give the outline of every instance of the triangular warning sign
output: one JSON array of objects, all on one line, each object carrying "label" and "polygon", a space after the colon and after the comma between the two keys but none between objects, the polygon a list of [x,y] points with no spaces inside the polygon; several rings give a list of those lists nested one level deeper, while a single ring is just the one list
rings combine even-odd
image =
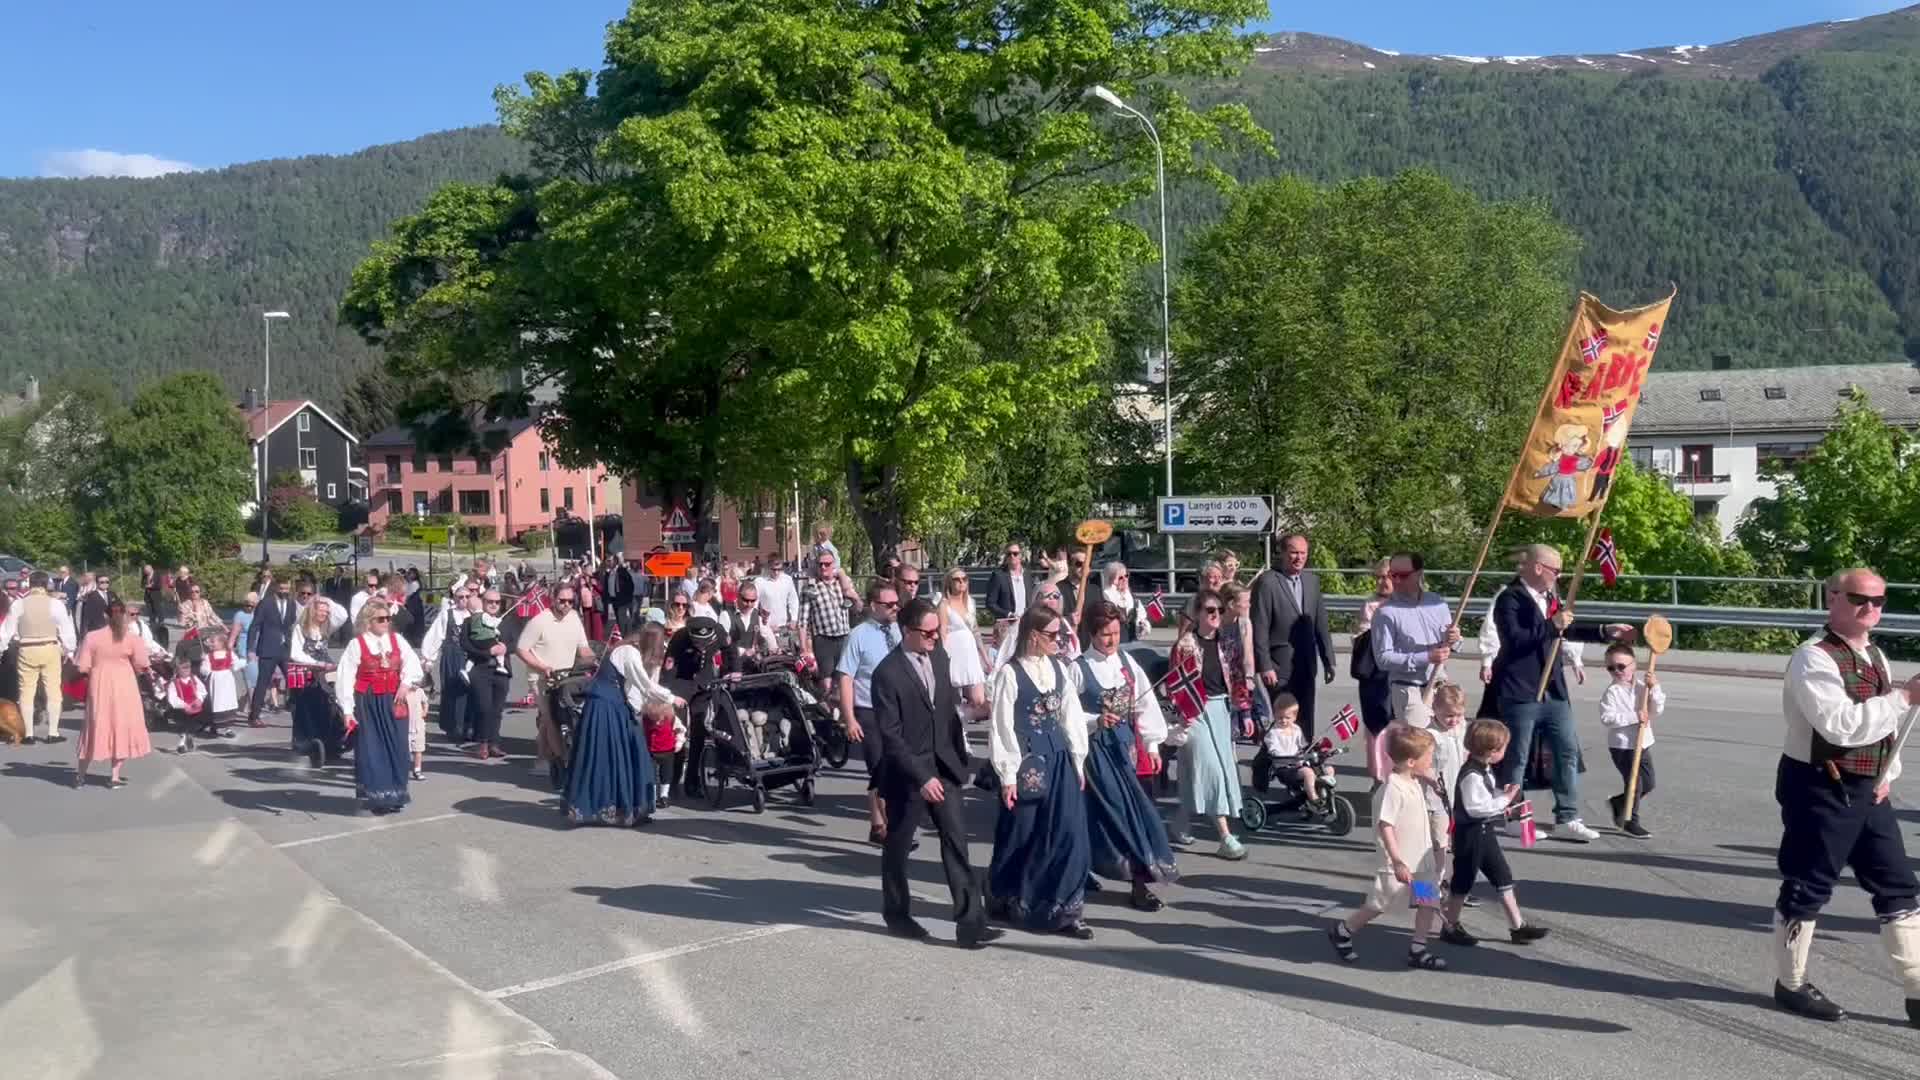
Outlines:
[{"label": "triangular warning sign", "polygon": [[676,503],[662,528],[662,532],[682,532],[691,533],[693,529],[690,518],[684,506]]}]

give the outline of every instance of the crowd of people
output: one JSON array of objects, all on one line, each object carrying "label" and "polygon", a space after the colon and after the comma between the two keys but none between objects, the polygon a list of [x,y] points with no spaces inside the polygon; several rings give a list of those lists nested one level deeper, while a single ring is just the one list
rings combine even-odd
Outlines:
[{"label": "crowd of people", "polygon": [[[480,763],[506,763],[500,725],[517,668],[528,677],[536,720],[533,764],[546,770],[569,822],[634,827],[702,784],[703,720],[688,703],[744,671],[790,670],[865,759],[870,841],[881,849],[882,912],[888,929],[909,939],[930,936],[913,915],[906,866],[922,825],[937,835],[960,945],[977,948],[1002,936],[995,923],[1086,939],[1085,894],[1121,882],[1139,911],[1163,908],[1153,886],[1176,879],[1196,821],[1214,832],[1222,860],[1247,856],[1235,827],[1244,806],[1237,744],[1255,743],[1254,773],[1302,790],[1310,817],[1327,774],[1303,762],[1308,749],[1363,729],[1378,868],[1366,897],[1327,931],[1336,956],[1351,963],[1363,927],[1404,906],[1415,911],[1409,966],[1435,972],[1448,966],[1431,942],[1469,948],[1481,940],[1463,922],[1482,880],[1497,894],[1510,942],[1527,945],[1548,933],[1523,915],[1501,840],[1534,835],[1529,790],[1553,792],[1549,839],[1583,845],[1600,835],[1580,817],[1583,762],[1568,683],[1585,679],[1577,642],[1604,643],[1608,681],[1597,712],[1623,791],[1607,801],[1619,836],[1651,838],[1642,807],[1655,789],[1652,728],[1666,704],[1658,679],[1637,669],[1632,626],[1579,623],[1558,592],[1563,557],[1549,545],[1522,548],[1480,631],[1480,706],[1469,719],[1467,691],[1446,673],[1462,638],[1458,613],[1425,585],[1422,557],[1405,551],[1381,561],[1355,628],[1349,668],[1359,702],[1357,724],[1318,730],[1315,692],[1337,678],[1325,596],[1304,534],[1284,537],[1277,565],[1243,583],[1236,559],[1207,563],[1163,655],[1129,649],[1167,618],[1162,598],[1133,594],[1128,567],[1053,550],[1029,571],[1021,545],[1009,544],[987,584],[983,621],[964,568],[924,581],[921,568],[900,559],[858,586],[823,531],[796,576],[779,559],[715,564],[672,580],[653,579],[618,557],[544,578],[477,560],[430,606],[417,575],[372,572],[352,595],[329,594],[311,577],[262,577],[234,617],[220,617],[184,566],[164,583],[147,570],[145,609],[113,595],[111,577],[37,573],[7,591],[0,645],[26,739],[44,707],[48,741],[59,742],[65,666],[87,681],[74,785],[100,760],[117,789],[127,761],[146,755],[155,701],[190,751],[195,737],[228,738],[243,706],[251,726],[282,688],[292,716],[292,746],[319,766],[351,756],[360,803],[375,815],[402,810],[423,773],[430,712],[445,739]],[[1787,736],[1776,785],[1784,824],[1775,940],[1776,1000],[1788,1011],[1831,1021],[1845,1015],[1806,978],[1814,925],[1844,867],[1870,892],[1915,1025],[1920,1026],[1920,894],[1886,798],[1920,677],[1896,686],[1869,636],[1885,603],[1885,583],[1869,570],[1847,570],[1828,582],[1828,627],[1787,665]],[[982,875],[972,867],[962,803],[968,787],[989,791],[995,805],[991,860]],[[171,591],[187,650],[161,646],[160,591]],[[965,731],[984,724],[986,762],[976,763]],[[1159,806],[1171,770],[1177,803],[1169,816]]]}]

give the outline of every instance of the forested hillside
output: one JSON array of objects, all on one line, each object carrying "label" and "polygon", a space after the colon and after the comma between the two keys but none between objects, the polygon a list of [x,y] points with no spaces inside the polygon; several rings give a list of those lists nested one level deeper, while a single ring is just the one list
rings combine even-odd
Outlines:
[{"label": "forested hillside", "polygon": [[[1821,24],[1714,47],[1684,46],[1591,58],[1404,57],[1310,35],[1276,35],[1238,79],[1192,89],[1202,101],[1243,101],[1275,136],[1276,156],[1228,163],[1243,180],[1296,171],[1325,181],[1427,165],[1487,197],[1541,199],[1585,240],[1577,283],[1621,304],[1650,300],[1676,281],[1681,290],[1662,364],[1700,368],[1722,353],[1738,366],[1881,361],[1904,353],[1920,358],[1920,8],[1847,24]],[[275,329],[275,390],[335,401],[372,353],[335,319],[349,271],[392,220],[414,211],[445,180],[486,180],[520,162],[520,150],[495,129],[465,129],[337,158],[312,157],[146,180],[0,180],[0,389],[26,375],[103,368],[122,386],[179,368],[210,368],[236,393],[259,380],[260,310],[282,306],[294,317]],[[1174,191],[1174,239],[1219,213],[1217,197],[1183,187]]]}]

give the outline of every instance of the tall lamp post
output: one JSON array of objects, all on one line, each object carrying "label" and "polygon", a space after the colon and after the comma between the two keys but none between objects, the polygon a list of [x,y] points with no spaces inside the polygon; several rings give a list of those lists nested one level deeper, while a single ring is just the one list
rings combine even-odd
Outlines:
[{"label": "tall lamp post", "polygon": [[[1174,497],[1172,420],[1169,271],[1170,250],[1167,226],[1166,191],[1163,148],[1154,125],[1144,113],[1130,105],[1104,85],[1095,85],[1086,92],[1086,96],[1100,101],[1118,113],[1139,120],[1149,135],[1156,153],[1156,189],[1159,213],[1161,291],[1160,295],[1163,333],[1162,374],[1164,394],[1165,487],[1167,497]],[[1168,592],[1176,591],[1174,538],[1170,533],[1167,537],[1168,576],[1166,588]]]},{"label": "tall lamp post", "polygon": [[[261,522],[262,562],[270,562],[268,547],[270,524],[265,499],[268,492],[268,454],[267,439],[263,437],[260,443],[256,502]],[[263,383],[261,407],[266,415],[270,417],[271,389],[271,326],[274,320],[289,319],[289,313],[281,310],[263,312]]]}]

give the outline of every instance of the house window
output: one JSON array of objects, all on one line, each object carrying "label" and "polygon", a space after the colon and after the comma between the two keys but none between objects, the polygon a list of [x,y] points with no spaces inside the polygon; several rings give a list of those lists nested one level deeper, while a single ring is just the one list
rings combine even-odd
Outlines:
[{"label": "house window", "polygon": [[1678,470],[1680,479],[1692,482],[1709,482],[1714,475],[1714,447],[1710,444],[1683,445]]},{"label": "house window", "polygon": [[1788,397],[1784,387],[1773,387],[1765,387],[1763,391],[1765,399],[1770,400],[1784,400]]},{"label": "house window", "polygon": [[423,451],[415,450],[412,455],[412,460],[413,470],[417,473],[424,473],[428,471],[428,461],[427,457]]},{"label": "house window", "polygon": [[538,470],[543,472],[549,471],[551,463],[550,453],[543,450],[538,454]]},{"label": "house window", "polygon": [[451,488],[443,488],[437,495],[435,502],[435,513],[453,513],[453,493]]},{"label": "house window", "polygon": [[430,512],[430,500],[428,494],[424,492],[414,492],[412,496],[413,511],[414,515],[422,517],[427,516]]},{"label": "house window", "polygon": [[563,507],[569,510],[574,509],[574,490],[570,487],[566,487],[562,489]]},{"label": "house window", "polygon": [[551,512],[551,503],[550,492],[548,489],[542,488],[539,493],[539,500],[540,510],[543,514]]},{"label": "house window", "polygon": [[296,423],[297,431],[303,433],[311,431],[311,414],[307,412],[303,411],[296,415]]},{"label": "house window", "polygon": [[397,485],[400,481],[402,465],[402,458],[398,455],[385,455],[385,484],[390,485]]},{"label": "house window", "polygon": [[459,512],[463,515],[486,515],[491,513],[491,492],[486,490],[466,490],[459,492]]},{"label": "house window", "polygon": [[1810,442],[1783,442],[1785,443],[1761,444],[1756,445],[1756,456],[1763,467],[1772,464],[1790,468],[1796,467],[1809,457],[1817,444]]},{"label": "house window", "polygon": [[439,454],[439,467],[442,472],[450,473],[454,471],[454,459],[452,454],[448,453]]},{"label": "house window", "polygon": [[337,499],[337,485],[330,481],[326,486],[326,499],[333,500]]},{"label": "house window", "polygon": [[1631,460],[1637,472],[1652,472],[1654,467],[1652,449],[1647,447],[1630,447],[1629,451]]},{"label": "house window", "polygon": [[299,467],[304,470],[317,469],[317,449],[308,447],[299,448]]},{"label": "house window", "polygon": [[1707,388],[1699,391],[1699,397],[1702,402],[1716,402],[1722,400],[1722,391],[1718,388]]},{"label": "house window", "polygon": [[386,494],[387,511],[389,515],[397,515],[401,513],[402,507],[401,493],[396,490],[390,490]]}]

